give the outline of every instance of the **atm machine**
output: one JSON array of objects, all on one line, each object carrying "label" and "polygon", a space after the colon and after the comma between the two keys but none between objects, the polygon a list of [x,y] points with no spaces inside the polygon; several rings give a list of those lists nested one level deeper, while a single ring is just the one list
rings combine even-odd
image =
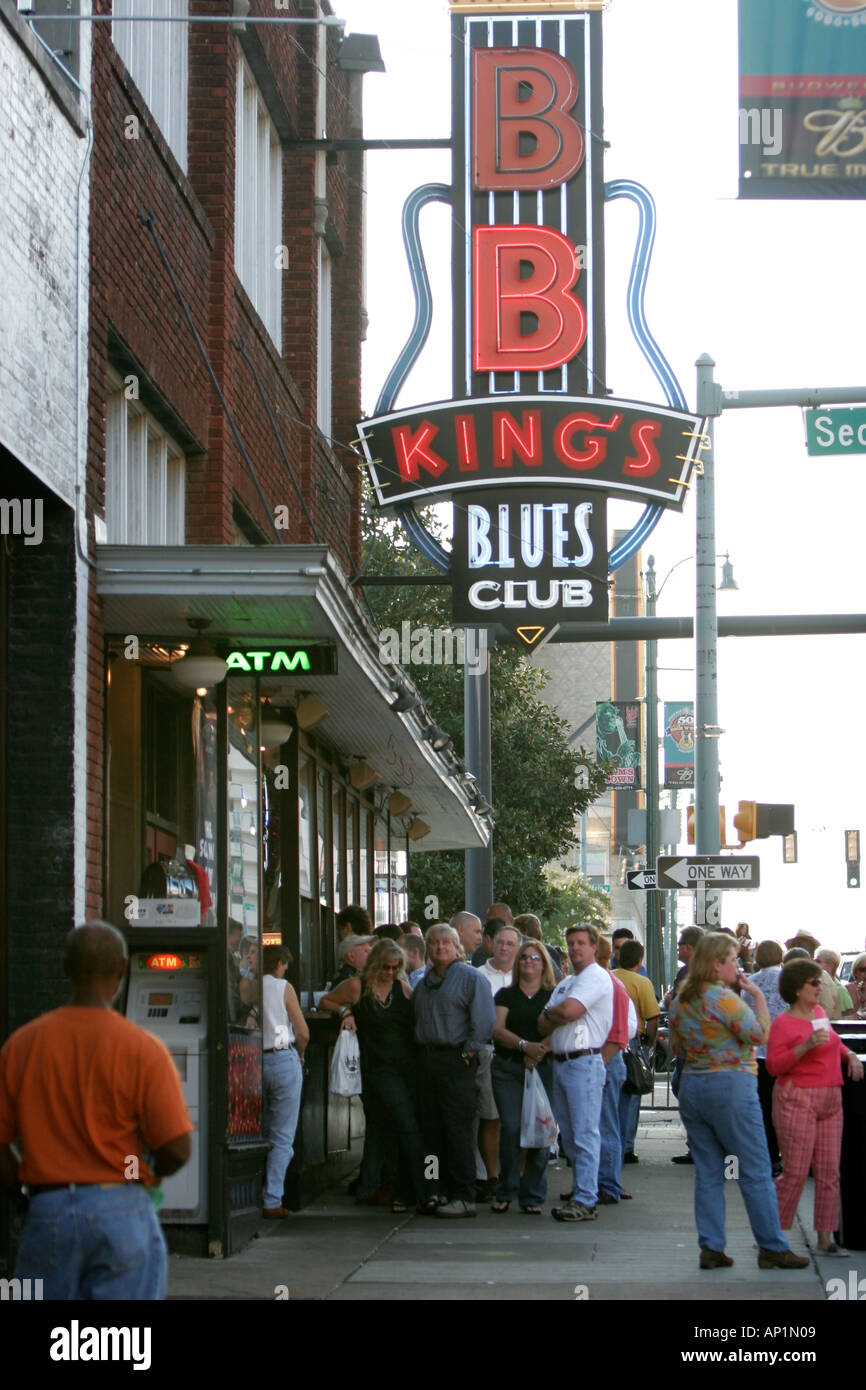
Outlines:
[{"label": "atm machine", "polygon": [[207,1073],[207,980],[203,954],[190,951],[149,951],[132,949],[126,1011],[127,1018],[162,1040],[171,1054],[181,1079],[183,1096],[193,1124],[190,1160],[174,1175],[161,1179],[164,1201],[159,1214],[162,1221],[169,1224],[207,1224],[208,1214],[207,1172],[208,1168],[207,1120],[208,1104]]}]

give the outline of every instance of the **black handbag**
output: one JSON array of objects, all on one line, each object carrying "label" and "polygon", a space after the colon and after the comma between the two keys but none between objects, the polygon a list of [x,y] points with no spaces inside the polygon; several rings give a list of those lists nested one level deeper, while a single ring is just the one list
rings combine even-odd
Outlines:
[{"label": "black handbag", "polygon": [[631,1095],[645,1095],[652,1092],[654,1084],[652,1061],[646,1048],[641,1044],[636,1051],[629,1048],[624,1053],[626,1068],[626,1077],[622,1088],[625,1093]]}]

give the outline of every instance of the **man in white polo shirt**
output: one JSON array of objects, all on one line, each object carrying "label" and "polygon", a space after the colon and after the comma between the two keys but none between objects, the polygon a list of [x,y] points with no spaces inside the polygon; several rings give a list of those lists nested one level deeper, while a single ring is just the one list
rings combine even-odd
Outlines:
[{"label": "man in white polo shirt", "polygon": [[[500,1120],[493,1093],[491,1071],[494,1046],[490,1042],[479,1054],[478,1083],[478,1147],[487,1177],[479,1182],[476,1190],[480,1200],[493,1198],[498,1184]],[[494,1000],[498,991],[512,985],[512,970],[514,958],[521,944],[521,934],[515,927],[502,922],[496,929],[493,938],[493,955],[476,969],[488,981]]]},{"label": "man in white polo shirt", "polygon": [[574,973],[559,982],[538,1021],[542,1036],[550,1035],[554,1062],[553,1105],[567,1157],[571,1163],[573,1187],[570,1201],[552,1212],[554,1218],[563,1221],[580,1221],[597,1219],[598,1175],[601,1143],[600,1120],[606,1072],[602,1051],[611,1029],[613,1016],[613,985],[609,973],[596,964],[595,951],[599,933],[593,925],[586,923],[569,927],[566,933],[567,949]]}]

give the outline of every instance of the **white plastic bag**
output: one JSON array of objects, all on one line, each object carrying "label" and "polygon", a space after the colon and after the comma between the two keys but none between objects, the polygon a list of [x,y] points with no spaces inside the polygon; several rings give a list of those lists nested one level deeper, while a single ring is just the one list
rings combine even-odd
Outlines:
[{"label": "white plastic bag", "polygon": [[360,1095],[362,1090],[359,1043],[356,1031],[341,1029],[333,1053],[330,1071],[330,1093],[340,1096]]},{"label": "white plastic bag", "polygon": [[522,1148],[532,1149],[552,1146],[556,1143],[557,1127],[546,1091],[537,1070],[538,1069],[526,1069],[522,1107],[520,1143]]}]

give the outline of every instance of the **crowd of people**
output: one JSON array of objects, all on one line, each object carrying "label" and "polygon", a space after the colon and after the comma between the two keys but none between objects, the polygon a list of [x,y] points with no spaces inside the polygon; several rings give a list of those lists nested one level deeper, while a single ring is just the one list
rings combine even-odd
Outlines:
[{"label": "crowd of people", "polygon": [[[527,1074],[535,1071],[556,1123],[572,1181],[551,1208],[554,1219],[566,1222],[595,1220],[600,1207],[632,1199],[622,1181],[624,1165],[634,1162],[641,1089],[630,1082],[629,1052],[652,1051],[662,1011],[643,965],[643,946],[622,927],[608,937],[590,923],[575,924],[566,932],[566,954],[543,945],[540,921],[530,913],[515,918],[506,904],[494,903],[484,922],[467,910],[421,934],[415,923],[353,936],[360,920],[341,922],[340,974],[318,1006],[359,1036],[367,1135],[356,1200],[449,1218],[475,1216],[478,1201],[489,1201],[491,1212],[540,1215],[546,1200],[550,1146],[529,1147],[525,1141]],[[735,932],[686,927],[678,940],[681,968],[661,1006],[670,1010],[670,1040],[688,1153],[674,1160],[695,1166],[695,1212],[701,1269],[726,1267],[724,1186],[733,1159],[763,1268],[800,1268],[807,1262],[789,1249],[787,1238],[809,1169],[815,1176],[816,1247],[832,1255],[838,1222],[842,1070],[857,1081],[863,1066],[828,1024],[866,1009],[866,956],[856,960],[848,989],[836,979],[840,958],[804,931],[789,939],[786,952],[773,941],[753,946],[745,923]]]}]

